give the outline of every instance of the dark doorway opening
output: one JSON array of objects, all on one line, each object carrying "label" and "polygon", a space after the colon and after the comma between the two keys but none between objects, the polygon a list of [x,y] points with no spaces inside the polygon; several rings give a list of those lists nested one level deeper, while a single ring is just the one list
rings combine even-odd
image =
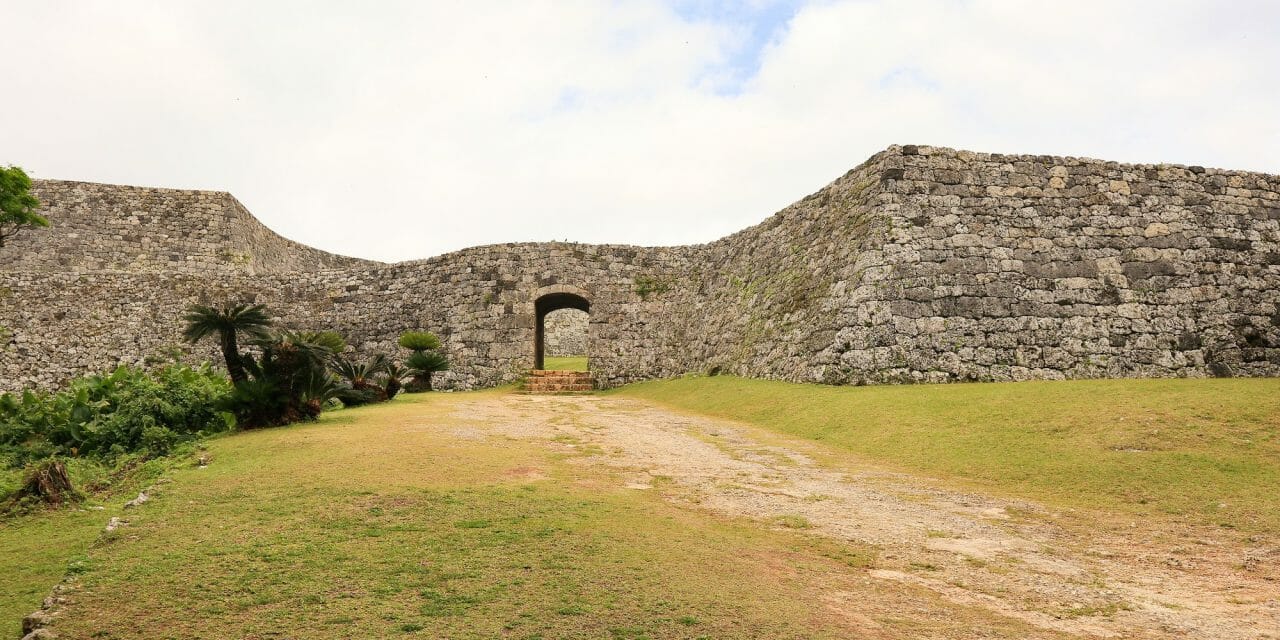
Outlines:
[{"label": "dark doorway opening", "polygon": [[590,314],[590,303],[586,298],[572,293],[549,293],[538,298],[535,302],[536,321],[535,338],[534,368],[540,370],[545,368],[546,319],[548,314],[564,309],[573,309]]}]

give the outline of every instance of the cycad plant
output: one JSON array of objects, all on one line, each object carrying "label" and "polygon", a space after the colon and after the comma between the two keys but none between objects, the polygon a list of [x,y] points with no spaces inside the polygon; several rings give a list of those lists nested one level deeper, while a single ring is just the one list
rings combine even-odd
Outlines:
[{"label": "cycad plant", "polygon": [[409,370],[404,366],[398,363],[389,360],[384,371],[384,390],[388,399],[394,398],[401,390],[405,381],[411,374]]},{"label": "cycad plant", "polygon": [[448,370],[449,364],[444,355],[434,350],[420,350],[413,353],[406,361],[408,369],[413,378],[413,382],[410,388],[416,391],[432,391],[432,373]]},{"label": "cycad plant", "polygon": [[449,365],[447,359],[439,351],[442,345],[441,341],[435,334],[425,331],[406,331],[399,338],[399,345],[413,352],[405,362],[407,373],[411,378],[405,391],[414,392],[432,390],[432,373],[448,370]]},{"label": "cycad plant", "polygon": [[331,360],[331,366],[334,372],[345,381],[347,387],[339,392],[338,397],[345,405],[354,406],[387,400],[388,396],[384,385],[379,378],[386,373],[389,360],[384,354],[378,354],[362,362],[336,357]]},{"label": "cycad plant", "polygon": [[243,357],[239,350],[238,342],[240,335],[255,341],[267,337],[273,321],[263,305],[235,305],[229,303],[219,307],[192,305],[183,319],[187,322],[183,337],[194,345],[210,335],[217,335],[229,375],[233,383],[244,382],[248,377]]},{"label": "cycad plant", "polygon": [[248,428],[288,424],[300,420],[317,418],[326,400],[332,397],[335,390],[326,364],[333,354],[328,347],[309,341],[307,335],[289,331],[277,331],[256,339],[252,342],[261,352],[260,358],[245,357],[243,363],[247,375],[245,380],[237,382],[228,402],[228,408],[235,413],[241,426]]}]

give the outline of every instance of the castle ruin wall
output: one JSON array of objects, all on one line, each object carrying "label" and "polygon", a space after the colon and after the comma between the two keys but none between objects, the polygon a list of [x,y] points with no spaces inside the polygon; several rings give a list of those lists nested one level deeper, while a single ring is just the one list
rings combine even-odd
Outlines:
[{"label": "castle ruin wall", "polygon": [[1280,371],[1280,176],[1169,165],[1131,165],[1077,158],[986,154],[918,146],[894,146],[755,227],[705,245],[657,248],[566,243],[524,243],[478,247],[425,260],[388,265],[335,256],[282,239],[256,221],[227,194],[42,182],[38,194],[47,202],[53,227],[24,234],[0,255],[0,389],[56,386],[71,377],[178,348],[190,359],[217,359],[212,345],[181,346],[181,316],[190,303],[243,299],[266,303],[289,327],[340,330],[359,353],[397,352],[396,339],[404,329],[428,329],[440,334],[453,367],[441,379],[442,388],[479,388],[516,381],[532,366],[536,299],[547,292],[576,292],[591,301],[587,349],[598,384],[605,387],[656,377],[719,372],[784,380],[841,384],[1117,377],[1271,376]]}]

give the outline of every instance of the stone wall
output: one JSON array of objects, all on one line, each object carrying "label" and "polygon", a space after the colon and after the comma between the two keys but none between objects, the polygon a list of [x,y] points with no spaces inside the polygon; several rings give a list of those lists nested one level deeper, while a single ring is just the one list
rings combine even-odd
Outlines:
[{"label": "stone wall", "polygon": [[908,146],[894,149],[883,170],[884,188],[875,205],[887,223],[883,264],[848,287],[835,342],[818,356],[826,379],[838,382],[927,381],[1231,375],[1275,375],[1280,369],[1280,337],[1276,287],[1280,282],[1280,177],[1262,174],[1166,165],[1130,165],[1086,159],[973,153],[947,149]]},{"label": "stone wall", "polygon": [[562,309],[548,313],[544,320],[545,336],[544,348],[546,356],[580,356],[587,355],[587,349],[589,314],[575,309]]},{"label": "stone wall", "polygon": [[[535,321],[534,302],[540,294],[565,290],[580,293],[592,301],[591,321],[609,329],[591,331],[593,362],[605,368],[597,375],[604,385],[631,379],[646,367],[644,324],[629,319],[646,316],[646,302],[633,290],[637,277],[687,269],[687,258],[676,250],[550,243],[497,245],[475,248],[427,260],[379,267],[263,275],[227,274],[214,278],[183,273],[79,272],[66,273],[0,272],[0,388],[53,387],[77,375],[128,363],[143,362],[148,356],[182,350],[188,360],[217,359],[212,343],[193,350],[181,344],[181,318],[188,305],[236,300],[263,303],[290,328],[339,330],[360,354],[384,353],[404,355],[395,344],[400,332],[425,328],[439,334],[453,367],[436,378],[442,388],[468,389],[512,382],[532,368]],[[585,285],[561,285],[561,280]]]},{"label": "stone wall", "polygon": [[[353,260],[299,247],[264,230],[227,195],[42,182],[55,227],[27,236],[0,255],[0,389],[56,385],[69,377],[171,349],[179,340],[182,311],[191,303],[240,298],[266,303],[292,327],[342,330],[360,353],[393,352],[400,331],[422,328],[439,333],[454,367],[440,381],[445,388],[477,388],[514,381],[533,365],[534,301],[543,293],[572,292],[591,300],[587,349],[598,384],[607,387],[642,379],[699,372],[842,384],[1138,376],[1274,375],[1279,371],[1280,177],[1170,165],[1125,165],[1086,159],[982,154],[927,147],[894,146],[755,227],[706,245],[662,248],[546,243],[493,245],[391,266]],[[178,234],[203,219],[207,233]],[[185,357],[213,358],[212,344]],[[221,252],[242,252],[248,258],[222,261]]]},{"label": "stone wall", "polygon": [[260,223],[230,193],[218,192],[149,188],[66,181],[35,180],[32,191],[42,202],[41,213],[49,219],[51,227],[22,231],[0,254],[0,270],[53,272],[110,270],[200,274],[217,273],[261,274],[352,267],[377,263],[327,253],[283,238]]}]

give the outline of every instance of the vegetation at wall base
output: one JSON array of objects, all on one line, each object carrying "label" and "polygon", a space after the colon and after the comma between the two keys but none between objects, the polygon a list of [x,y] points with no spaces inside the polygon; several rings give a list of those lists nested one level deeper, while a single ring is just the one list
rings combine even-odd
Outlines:
[{"label": "vegetation at wall base", "polygon": [[388,392],[387,371],[391,362],[385,355],[379,354],[362,362],[339,357],[333,359],[333,368],[337,375],[345,381],[346,387],[336,396],[347,406],[358,406],[389,400],[392,396]]},{"label": "vegetation at wall base", "polygon": [[89,457],[108,460],[124,455],[140,453],[164,455],[181,443],[229,429],[234,421],[216,407],[232,388],[224,377],[207,366],[195,367],[170,365],[151,372],[131,366],[123,366],[106,375],[91,375],[76,380],[58,392],[26,391],[21,394],[0,394],[0,459],[11,468],[49,457]]},{"label": "vegetation at wall base", "polygon": [[434,373],[449,370],[448,359],[440,352],[441,342],[437,336],[432,333],[424,331],[407,331],[400,336],[399,341],[400,346],[411,351],[411,355],[403,363],[410,380],[404,390],[411,392],[432,391],[432,377]]},{"label": "vegetation at wall base", "polygon": [[[294,331],[274,328],[275,320],[265,306],[227,302],[219,306],[193,305],[187,311],[185,337],[189,343],[197,343],[210,336],[217,336],[234,387],[219,406],[235,415],[240,428],[257,428],[283,425],[316,419],[325,407],[337,402],[350,407],[387,401],[395,397],[404,386],[404,379],[412,377],[414,384],[430,389],[430,373],[448,368],[447,361],[432,349],[440,347],[439,339],[429,332],[406,332],[400,342],[415,348],[412,360],[418,367],[402,366],[383,354],[376,354],[362,362],[344,354],[348,344],[341,334],[332,330]],[[258,356],[240,349],[241,336],[258,352]]]},{"label": "vegetation at wall base", "polygon": [[837,387],[738,378],[724,375],[646,382],[613,391],[681,409],[726,418],[842,448],[870,461],[980,489],[1029,498],[1066,508],[1112,510],[1131,514],[1175,518],[1247,531],[1280,532],[1280,495],[1269,488],[1280,486],[1280,379],[1158,379],[1047,381],[937,385]]},{"label": "vegetation at wall base", "polygon": [[220,307],[197,305],[191,306],[183,319],[187,322],[183,337],[193,345],[207,337],[217,336],[227,369],[233,383],[241,382],[246,379],[244,357],[240,351],[238,342],[242,335],[251,339],[266,339],[269,335],[269,329],[273,321],[263,305],[240,305],[228,303]]}]

